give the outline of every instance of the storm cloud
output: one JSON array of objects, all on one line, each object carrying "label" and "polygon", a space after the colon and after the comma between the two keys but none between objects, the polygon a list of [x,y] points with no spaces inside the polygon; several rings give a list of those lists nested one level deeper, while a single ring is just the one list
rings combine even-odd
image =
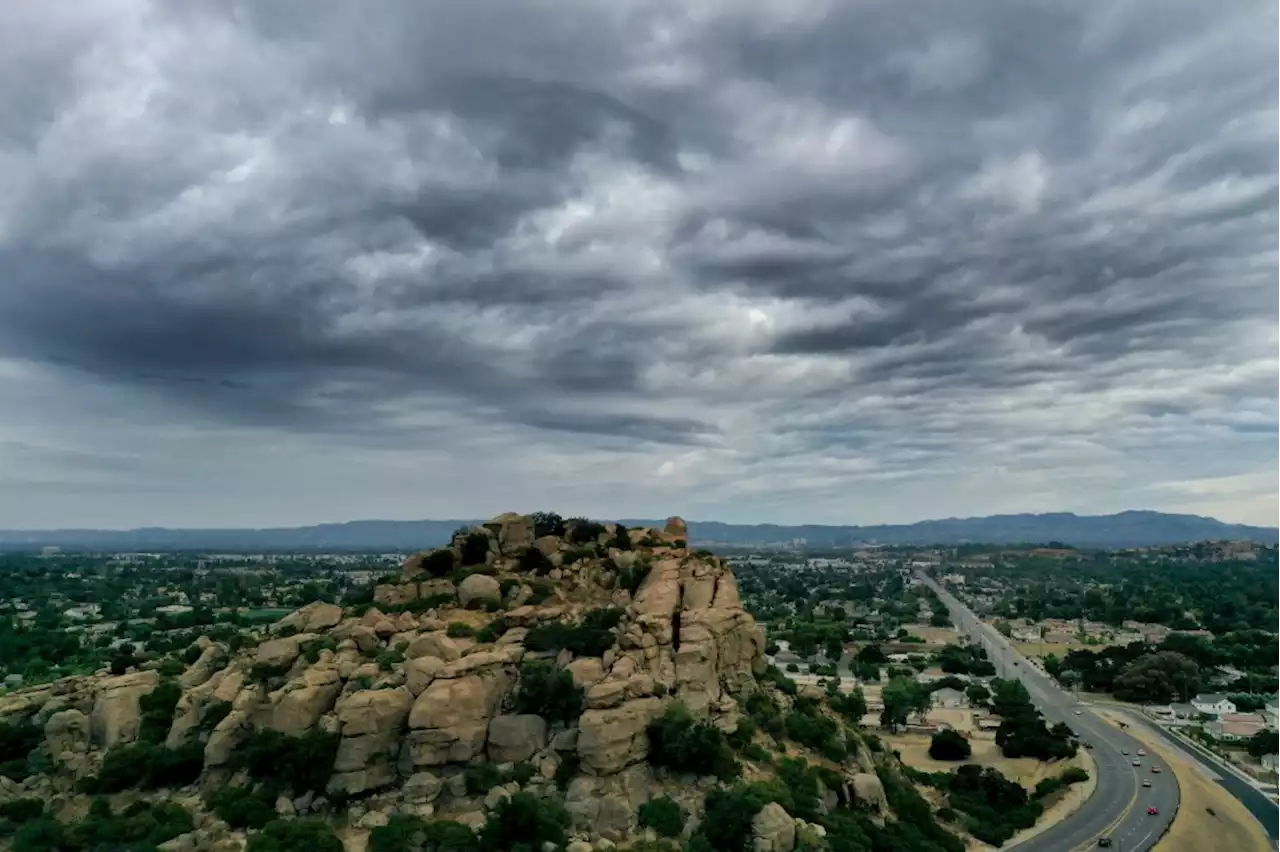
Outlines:
[{"label": "storm cloud", "polygon": [[1277,12],[1273,3],[1158,0],[1107,3],[784,0],[566,2],[562,0],[188,2],[88,0],[74,4],[10,3],[0,7],[0,409],[0,526],[269,525],[369,517],[464,517],[546,507],[598,516],[665,516],[742,521],[869,523],[1010,511],[1164,509],[1274,525],[1277,511]]}]

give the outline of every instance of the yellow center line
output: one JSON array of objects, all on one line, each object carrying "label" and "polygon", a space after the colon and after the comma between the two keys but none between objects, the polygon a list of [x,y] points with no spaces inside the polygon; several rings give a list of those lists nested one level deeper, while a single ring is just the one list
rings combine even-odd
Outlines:
[{"label": "yellow center line", "polygon": [[[1129,758],[1121,752],[1119,756],[1124,760],[1126,767],[1132,774],[1134,781],[1134,790],[1130,800],[1125,808],[1115,820],[1103,829],[1099,836],[1109,835],[1122,822],[1129,816],[1141,792],[1141,780],[1137,772],[1133,772],[1129,764]],[[1074,848],[1071,852],[1079,852],[1096,847],[1096,838],[1090,842],[1086,842]],[[1112,727],[1116,727],[1111,720],[1096,713],[1092,715],[1099,721]]]},{"label": "yellow center line", "polygon": [[[1117,818],[1103,829],[1099,836],[1105,836],[1110,834],[1123,820],[1129,816],[1138,798],[1141,787],[1137,782],[1135,772],[1135,787],[1133,795],[1125,808]],[[1074,848],[1071,852],[1083,852],[1096,846],[1096,838],[1080,845]]]}]

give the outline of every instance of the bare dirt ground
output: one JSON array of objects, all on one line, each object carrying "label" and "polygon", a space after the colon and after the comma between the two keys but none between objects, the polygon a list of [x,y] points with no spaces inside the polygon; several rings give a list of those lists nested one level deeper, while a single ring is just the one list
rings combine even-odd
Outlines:
[{"label": "bare dirt ground", "polygon": [[909,633],[924,639],[927,644],[932,645],[959,644],[960,635],[958,631],[953,628],[941,628],[917,624],[905,625]]},{"label": "bare dirt ground", "polygon": [[[1207,777],[1197,763],[1141,726],[1130,723],[1127,732],[1141,741],[1149,751],[1160,756],[1175,774],[1179,785],[1181,804],[1169,831],[1154,848],[1159,852],[1207,852],[1211,850],[1230,850],[1234,852],[1267,852],[1272,848],[1262,827],[1241,803]],[[1100,710],[1099,714],[1113,723],[1123,716],[1113,711]]]},{"label": "bare dirt ground", "polygon": [[[1042,659],[1049,654],[1054,654],[1060,658],[1070,651],[1088,647],[1080,643],[1072,643],[1014,643],[1013,647],[1019,653],[1028,658]],[[1095,650],[1101,647],[1097,646]]]}]

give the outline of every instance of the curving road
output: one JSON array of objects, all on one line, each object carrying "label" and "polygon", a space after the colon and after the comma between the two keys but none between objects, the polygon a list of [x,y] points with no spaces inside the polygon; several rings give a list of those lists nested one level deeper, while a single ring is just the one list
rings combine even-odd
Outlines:
[{"label": "curving road", "polygon": [[[1076,812],[1036,836],[1010,848],[1022,852],[1080,852],[1097,847],[1099,837],[1109,837],[1116,852],[1139,852],[1152,848],[1170,824],[1179,804],[1179,789],[1173,772],[1165,766],[1158,775],[1150,771],[1157,758],[1136,756],[1143,744],[1094,715],[1016,652],[1004,636],[985,624],[942,586],[922,572],[916,572],[920,580],[932,589],[948,609],[957,628],[986,650],[1000,677],[1018,677],[1048,722],[1066,722],[1085,741],[1093,745],[1092,755],[1097,768],[1095,792]],[[1157,807],[1159,815],[1148,815],[1147,808]],[[1151,781],[1151,788],[1141,787],[1142,781]],[[1137,768],[1131,764],[1135,758],[1142,762]]]}]

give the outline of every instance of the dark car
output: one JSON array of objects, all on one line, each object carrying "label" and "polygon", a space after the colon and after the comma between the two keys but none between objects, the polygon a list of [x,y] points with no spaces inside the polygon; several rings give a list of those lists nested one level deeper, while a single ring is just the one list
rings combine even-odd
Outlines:
[{"label": "dark car", "polygon": [[1112,847],[1112,842],[1110,838],[1105,836],[1098,838],[1097,846],[1102,847]]}]

